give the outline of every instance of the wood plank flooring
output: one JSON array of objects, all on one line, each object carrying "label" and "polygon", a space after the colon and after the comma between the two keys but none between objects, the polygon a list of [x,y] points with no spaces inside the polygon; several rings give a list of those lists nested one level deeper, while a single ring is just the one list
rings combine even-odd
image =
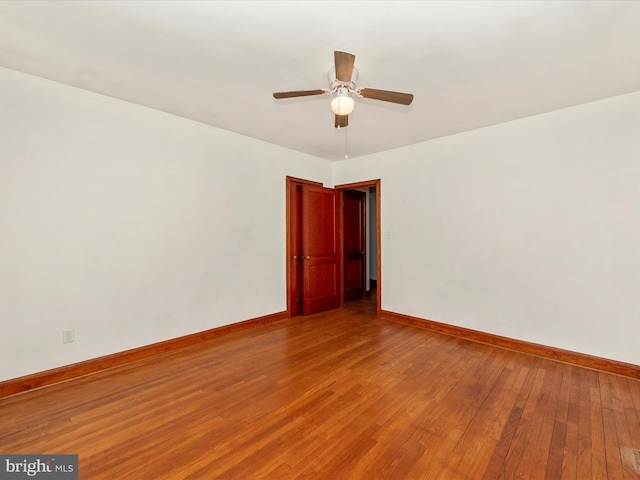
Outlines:
[{"label": "wood plank flooring", "polygon": [[376,318],[368,304],[357,302],[331,312],[276,322],[122,367],[0,400],[0,453],[78,453],[80,479],[432,479],[436,480],[497,479],[599,479],[623,480],[640,479],[640,381],[573,366],[452,337]]}]

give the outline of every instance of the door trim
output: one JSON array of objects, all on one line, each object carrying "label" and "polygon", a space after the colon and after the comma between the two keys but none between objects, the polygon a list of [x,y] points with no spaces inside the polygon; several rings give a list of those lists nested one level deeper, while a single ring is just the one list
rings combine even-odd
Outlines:
[{"label": "door trim", "polygon": [[[376,309],[377,315],[380,316],[381,312],[382,284],[381,259],[381,180],[378,179],[346,184],[337,185],[333,188],[340,191],[364,187],[376,187],[376,233],[376,278],[377,290]],[[340,233],[342,237],[343,230],[341,224],[340,229]],[[340,304],[344,303],[343,298]],[[344,275],[343,271],[340,275]]]}]

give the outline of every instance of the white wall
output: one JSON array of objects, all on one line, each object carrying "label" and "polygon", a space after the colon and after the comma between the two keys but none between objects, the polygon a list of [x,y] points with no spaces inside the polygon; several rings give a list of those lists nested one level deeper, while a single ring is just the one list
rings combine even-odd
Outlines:
[{"label": "white wall", "polygon": [[[181,118],[20,73],[0,68],[0,343],[0,381],[256,317],[286,310],[285,247],[285,178],[287,174],[331,184],[331,167],[328,162]],[[76,342],[62,345],[62,329],[75,327]]]},{"label": "white wall", "polygon": [[[332,185],[381,178],[383,309],[640,365],[640,160],[640,92],[332,165],[328,162],[184,119],[34,77],[0,68],[0,343],[0,381],[280,311],[286,310],[285,259],[285,175],[302,177]],[[76,342],[62,345],[62,328],[75,327]]]},{"label": "white wall", "polygon": [[334,181],[336,185],[381,177],[382,279],[382,309],[514,338],[640,365],[640,92],[622,96],[444,138],[396,150],[337,163],[334,168]]}]

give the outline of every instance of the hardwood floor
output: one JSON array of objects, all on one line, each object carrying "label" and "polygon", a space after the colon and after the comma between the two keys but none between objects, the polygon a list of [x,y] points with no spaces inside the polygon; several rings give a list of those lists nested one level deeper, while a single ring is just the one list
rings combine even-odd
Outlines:
[{"label": "hardwood floor", "polygon": [[80,479],[448,479],[640,479],[640,381],[560,363],[382,320],[371,314],[370,302],[350,303],[339,310],[272,323],[132,364],[0,400],[0,453],[78,453]]}]

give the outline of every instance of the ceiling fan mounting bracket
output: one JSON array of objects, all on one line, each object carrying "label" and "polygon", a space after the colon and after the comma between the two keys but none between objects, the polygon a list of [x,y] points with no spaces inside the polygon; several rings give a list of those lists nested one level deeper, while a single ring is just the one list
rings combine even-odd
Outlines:
[{"label": "ceiling fan mounting bracket", "polygon": [[328,72],[328,77],[330,88],[329,92],[334,93],[341,87],[346,87],[350,93],[356,93],[356,89],[355,84],[358,78],[358,71],[354,66],[352,72],[351,81],[347,82],[341,81],[337,79],[335,67],[332,67]]}]

